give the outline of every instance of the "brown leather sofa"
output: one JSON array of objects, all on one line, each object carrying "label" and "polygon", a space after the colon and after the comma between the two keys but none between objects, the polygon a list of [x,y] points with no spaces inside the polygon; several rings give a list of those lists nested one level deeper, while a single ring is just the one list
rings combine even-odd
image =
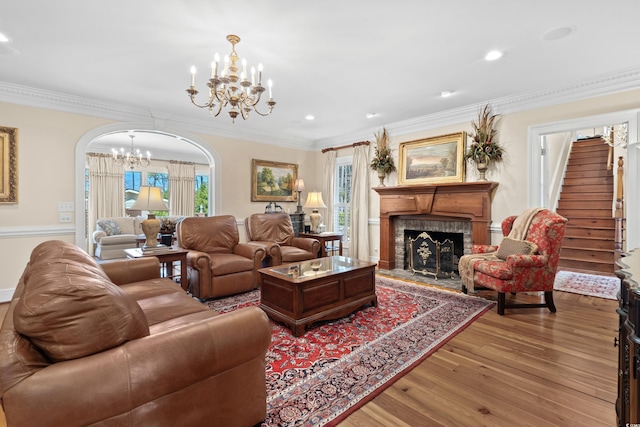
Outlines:
[{"label": "brown leather sofa", "polygon": [[265,250],[261,246],[239,243],[239,234],[235,217],[228,215],[207,217],[192,217],[186,218],[179,223],[176,229],[177,240],[178,246],[189,251],[187,255],[189,283],[188,290],[195,297],[201,299],[216,298],[253,290],[258,286],[258,276],[257,270],[262,267],[262,262],[265,256]]},{"label": "brown leather sofa", "polygon": [[117,261],[98,265],[94,259],[74,245],[60,241],[49,241],[36,246],[19,282],[0,330],[0,394],[8,426],[85,426],[89,425],[130,426],[252,426],[266,417],[265,355],[271,339],[271,331],[266,315],[257,307],[236,310],[227,314],[218,314],[192,298],[171,280],[159,277],[160,265],[156,257]]},{"label": "brown leather sofa", "polygon": [[245,227],[248,243],[259,245],[265,248],[268,265],[279,265],[285,263],[295,262],[317,258],[320,248],[320,242],[316,239],[309,238],[295,237],[292,223],[290,217],[287,213],[264,213],[260,214],[253,214],[245,219]]}]

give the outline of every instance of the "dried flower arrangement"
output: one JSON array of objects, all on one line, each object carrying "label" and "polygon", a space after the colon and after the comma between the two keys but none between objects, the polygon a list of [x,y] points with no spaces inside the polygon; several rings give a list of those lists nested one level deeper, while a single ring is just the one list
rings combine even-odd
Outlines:
[{"label": "dried flower arrangement", "polygon": [[471,160],[477,163],[487,163],[491,161],[497,161],[501,160],[505,150],[498,144],[497,137],[497,127],[499,115],[491,114],[491,106],[488,104],[479,112],[477,120],[472,122],[473,131],[470,135],[473,142],[467,151],[464,156],[465,160]]},{"label": "dried flower arrangement", "polygon": [[386,175],[397,170],[391,155],[391,151],[388,146],[388,134],[385,127],[381,132],[375,133],[376,145],[374,156],[370,164],[370,168],[374,171],[382,172]]}]

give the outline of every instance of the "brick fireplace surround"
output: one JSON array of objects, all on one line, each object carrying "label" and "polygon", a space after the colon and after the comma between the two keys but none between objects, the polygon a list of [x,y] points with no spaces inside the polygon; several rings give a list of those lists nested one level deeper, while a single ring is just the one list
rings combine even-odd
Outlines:
[{"label": "brick fireplace surround", "polygon": [[399,218],[423,219],[445,221],[454,221],[467,220],[471,221],[472,239],[472,244],[490,244],[491,204],[494,191],[498,183],[486,181],[482,182],[448,183],[429,185],[421,185],[382,187],[372,188],[380,195],[380,252],[379,269],[392,270],[396,268],[395,243],[395,230],[394,221]]}]

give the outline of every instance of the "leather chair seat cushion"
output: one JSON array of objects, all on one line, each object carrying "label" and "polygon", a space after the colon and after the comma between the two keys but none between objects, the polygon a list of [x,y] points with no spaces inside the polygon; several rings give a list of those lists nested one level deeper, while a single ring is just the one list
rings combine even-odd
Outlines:
[{"label": "leather chair seat cushion", "polygon": [[282,262],[294,262],[307,260],[316,258],[317,256],[308,251],[292,246],[281,246]]},{"label": "leather chair seat cushion", "polygon": [[511,280],[513,277],[513,271],[509,267],[507,262],[502,260],[498,261],[484,261],[476,261],[474,265],[474,270],[482,273],[486,275],[497,279],[504,280]]},{"label": "leather chair seat cushion", "polygon": [[254,264],[253,260],[242,256],[230,253],[209,253],[212,276],[220,276],[253,270]]},{"label": "leather chair seat cushion", "polygon": [[51,360],[56,362],[74,359],[97,353],[117,346],[125,342],[149,335],[149,329],[144,313],[135,300],[101,274],[96,274],[89,268],[78,263],[60,262],[51,261],[46,268],[36,268],[25,282],[25,289],[14,311],[14,322],[16,331],[26,337]]}]

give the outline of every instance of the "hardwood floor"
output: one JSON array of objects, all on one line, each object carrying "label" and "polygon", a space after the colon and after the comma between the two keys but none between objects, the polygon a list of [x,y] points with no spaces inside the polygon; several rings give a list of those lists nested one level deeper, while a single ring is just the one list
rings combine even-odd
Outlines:
[{"label": "hardwood floor", "polygon": [[[614,426],[616,421],[615,406],[617,379],[617,349],[612,345],[617,332],[616,301],[555,291],[554,297],[558,311],[553,315],[545,309],[527,309],[507,310],[505,316],[498,316],[494,307],[414,369],[341,423],[339,427],[362,426],[372,427],[413,426]],[[536,296],[518,295],[518,299],[536,300]],[[1,304],[0,315],[3,319],[7,304]],[[487,298],[493,298],[491,291],[479,294]],[[0,427],[6,426],[4,416],[0,416]]]},{"label": "hardwood floor", "polygon": [[[414,369],[341,423],[339,427],[362,426],[562,426],[614,426],[616,421],[615,404],[617,392],[617,350],[613,345],[618,323],[616,312],[617,301],[603,299],[562,292],[554,292],[557,313],[551,314],[545,309],[507,309],[505,316],[498,316],[494,307]],[[479,294],[490,299],[492,293],[486,292]],[[539,297],[526,295],[526,299],[535,300]]]}]

